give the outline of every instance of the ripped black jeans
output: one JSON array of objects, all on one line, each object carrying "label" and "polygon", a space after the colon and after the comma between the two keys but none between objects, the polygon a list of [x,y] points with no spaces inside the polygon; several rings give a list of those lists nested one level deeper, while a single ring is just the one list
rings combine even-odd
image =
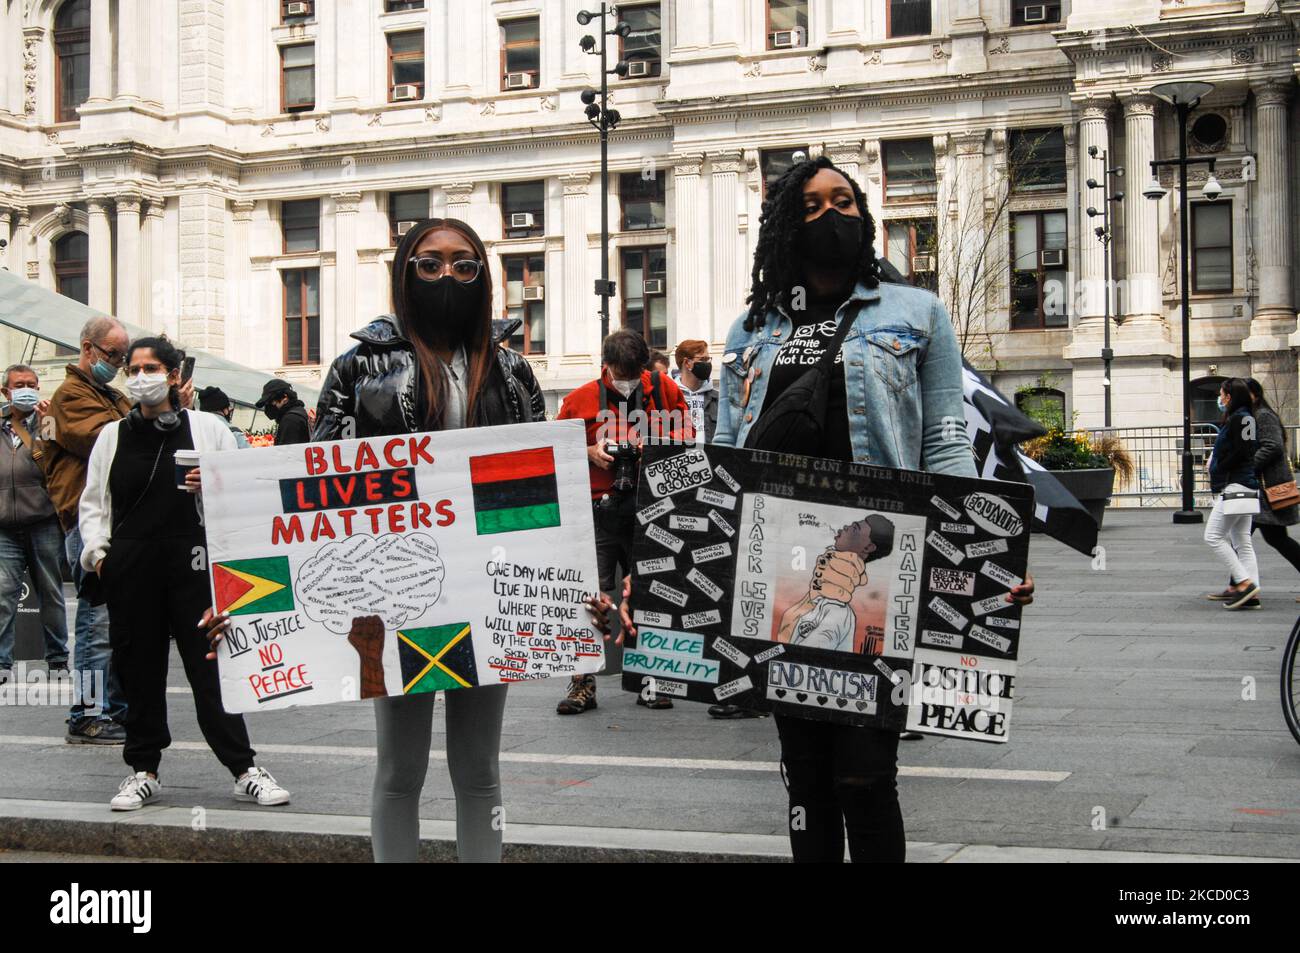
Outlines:
[{"label": "ripped black jeans", "polygon": [[797,863],[843,863],[846,829],[851,862],[903,862],[905,857],[904,827],[896,788],[898,732],[833,724],[775,714],[774,718],[780,738],[783,773],[789,796],[788,823],[793,860]]}]

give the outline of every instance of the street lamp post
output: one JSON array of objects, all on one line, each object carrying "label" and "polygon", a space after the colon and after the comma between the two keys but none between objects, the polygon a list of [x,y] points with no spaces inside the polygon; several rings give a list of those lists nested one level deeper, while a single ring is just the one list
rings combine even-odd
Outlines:
[{"label": "street lamp post", "polygon": [[[1104,339],[1102,353],[1103,365],[1104,425],[1108,430],[1112,425],[1112,392],[1111,365],[1113,357],[1110,335],[1111,309],[1111,250],[1110,203],[1123,201],[1124,195],[1122,191],[1110,195],[1110,176],[1123,177],[1124,171],[1123,167],[1107,168],[1107,151],[1098,151],[1097,146],[1089,146],[1088,153],[1090,157],[1100,158],[1103,172],[1102,182],[1089,178],[1086,184],[1089,189],[1101,189],[1103,198],[1101,212],[1091,205],[1087,210],[1087,215],[1091,218],[1101,214],[1104,223],[1093,230],[1103,246],[1104,260]],[[1116,316],[1117,325],[1120,319]]]},{"label": "street lamp post", "polygon": [[1212,202],[1222,191],[1213,174],[1215,163],[1214,157],[1188,159],[1187,154],[1187,121],[1190,111],[1214,88],[1212,84],[1198,81],[1182,81],[1162,84],[1152,87],[1151,94],[1175,107],[1178,120],[1178,159],[1151,160],[1152,180],[1143,193],[1148,199],[1159,200],[1167,193],[1158,181],[1158,169],[1162,166],[1173,166],[1179,169],[1180,268],[1182,337],[1183,411],[1182,472],[1182,509],[1173,514],[1173,523],[1201,523],[1204,517],[1195,509],[1193,465],[1191,445],[1190,327],[1189,292],[1189,238],[1187,172],[1189,165],[1205,163],[1210,171],[1202,194]]},{"label": "street lamp post", "polygon": [[601,2],[599,12],[583,10],[577,14],[576,20],[584,26],[596,19],[600,19],[599,42],[589,34],[581,37],[580,46],[584,52],[600,57],[600,90],[585,88],[580,97],[585,106],[585,117],[599,132],[600,148],[601,257],[601,276],[595,283],[595,293],[600,299],[601,342],[609,334],[609,300],[615,292],[615,285],[609,277],[608,168],[608,133],[622,120],[619,111],[608,107],[608,75],[615,74],[621,77],[627,74],[627,63],[621,60],[611,69],[607,69],[607,36],[625,37],[632,32],[628,23],[616,23],[612,29],[606,30],[607,18],[617,19],[617,9],[612,3]]}]

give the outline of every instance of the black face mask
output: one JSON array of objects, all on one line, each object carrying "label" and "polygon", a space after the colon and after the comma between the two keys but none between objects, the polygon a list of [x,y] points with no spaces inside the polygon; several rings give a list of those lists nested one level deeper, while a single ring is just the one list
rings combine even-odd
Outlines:
[{"label": "black face mask", "polygon": [[266,416],[273,422],[278,420],[284,413],[285,407],[279,407],[273,404],[267,404],[263,409]]},{"label": "black face mask", "polygon": [[796,236],[796,246],[805,264],[818,268],[840,269],[854,265],[859,259],[863,243],[864,221],[861,217],[850,217],[831,207],[817,218],[801,225]]},{"label": "black face mask", "polygon": [[454,345],[467,340],[469,330],[480,317],[480,276],[470,283],[462,283],[450,275],[445,275],[432,282],[416,279],[408,286],[415,313],[409,317],[414,332],[420,334],[424,339]]},{"label": "black face mask", "polygon": [[711,377],[712,365],[710,361],[697,360],[693,363],[691,371],[694,376],[701,381],[707,380]]}]

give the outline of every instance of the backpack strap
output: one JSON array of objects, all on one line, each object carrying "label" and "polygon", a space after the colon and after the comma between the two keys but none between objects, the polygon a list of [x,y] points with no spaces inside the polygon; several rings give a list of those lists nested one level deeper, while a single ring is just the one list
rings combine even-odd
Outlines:
[{"label": "backpack strap", "polygon": [[41,461],[44,455],[43,447],[37,444],[21,419],[10,414],[10,424],[30,453],[34,462],[43,470],[43,465]]}]

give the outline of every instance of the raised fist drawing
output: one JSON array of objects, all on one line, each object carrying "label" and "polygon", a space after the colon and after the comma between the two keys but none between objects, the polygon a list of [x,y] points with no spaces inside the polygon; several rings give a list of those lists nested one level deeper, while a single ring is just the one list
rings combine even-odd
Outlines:
[{"label": "raised fist drawing", "polygon": [[354,617],[347,639],[360,655],[361,699],[384,697],[388,694],[385,686],[382,660],[385,634],[382,620],[378,615]]}]

